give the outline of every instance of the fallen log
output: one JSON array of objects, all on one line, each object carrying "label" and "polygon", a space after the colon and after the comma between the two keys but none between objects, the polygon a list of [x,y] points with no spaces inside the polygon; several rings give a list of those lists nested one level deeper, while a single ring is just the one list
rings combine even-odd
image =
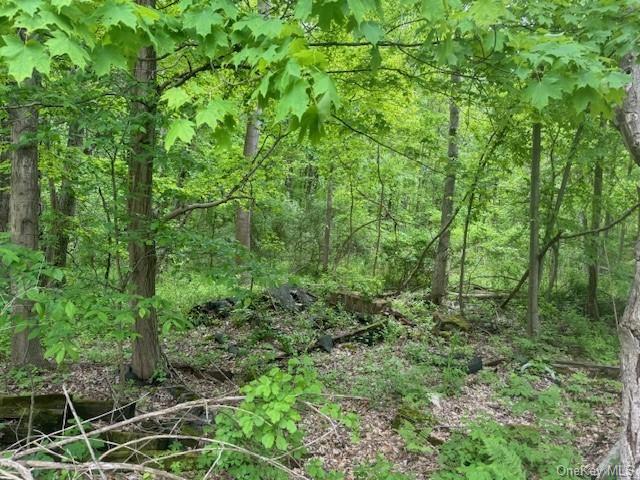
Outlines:
[{"label": "fallen log", "polygon": [[389,316],[406,325],[411,326],[416,326],[416,324],[401,313],[393,309],[391,305],[391,300],[384,298],[378,298],[370,299],[363,295],[356,292],[343,291],[341,292],[334,292],[327,297],[327,301],[329,305],[343,307],[347,312],[368,315],[375,315],[377,314]]},{"label": "fallen log", "polygon": [[550,365],[556,369],[555,370],[568,372],[577,369],[582,369],[601,374],[603,376],[612,379],[618,379],[620,374],[620,370],[618,366],[601,365],[585,362],[562,360],[556,360]]},{"label": "fallen log", "polygon": [[386,325],[388,321],[386,318],[382,320],[378,321],[353,330],[337,335],[332,338],[334,344],[338,344],[347,342],[361,335],[383,329]]}]

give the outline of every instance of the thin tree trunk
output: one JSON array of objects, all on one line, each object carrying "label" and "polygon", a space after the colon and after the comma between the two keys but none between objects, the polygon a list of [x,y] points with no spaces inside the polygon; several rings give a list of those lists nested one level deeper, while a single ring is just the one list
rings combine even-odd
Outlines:
[{"label": "thin tree trunk", "polygon": [[[152,221],[153,166],[156,144],[156,130],[155,119],[158,101],[155,87],[156,79],[156,54],[154,48],[150,46],[142,48],[138,54],[134,70],[134,79],[137,83],[134,93],[135,97],[132,107],[133,120],[138,127],[132,139],[131,152],[128,162],[128,195],[127,204],[129,220],[128,229],[129,237],[128,244],[131,287],[131,293],[142,299],[152,299],[155,295],[156,273],[156,254]],[[149,381],[156,372],[164,367],[158,333],[157,312],[152,306],[145,306],[145,314],[136,316],[134,332],[132,363],[132,371],[140,379]],[[135,0],[138,4],[155,9],[155,0]],[[136,309],[138,302],[134,300],[132,307]]]},{"label": "thin tree trunk", "polygon": [[326,194],[325,223],[324,228],[322,246],[322,271],[327,273],[330,256],[330,249],[333,212],[333,187],[332,178],[327,179]]},{"label": "thin tree trunk", "polygon": [[[28,106],[12,105],[9,111],[9,119],[11,126],[11,139],[13,147],[11,158],[11,192],[9,204],[9,227],[12,243],[33,250],[38,250],[39,229],[40,189],[39,182],[37,133],[38,129],[38,107]],[[15,323],[29,321],[29,328],[13,332],[11,356],[13,365],[40,365],[44,363],[43,354],[39,337],[29,338],[31,333],[37,326],[37,321],[32,312],[33,301],[21,297],[24,293],[16,282],[12,282],[12,293],[15,298],[12,311]],[[24,86],[37,87],[40,83],[35,75],[24,82]]]},{"label": "thin tree trunk", "polygon": [[[10,176],[8,172],[11,160],[11,157],[6,149],[0,154],[0,232],[7,232],[8,230],[10,192]],[[9,143],[10,140],[3,135],[2,140],[3,144]],[[7,127],[4,124],[2,128]]]},{"label": "thin tree trunk", "polygon": [[382,214],[384,202],[385,190],[385,186],[380,169],[380,146],[378,146],[377,153],[377,175],[380,186],[379,202],[378,207],[376,227],[376,237],[374,259],[372,274],[374,277],[376,274],[381,240],[382,226]]},{"label": "thin tree trunk", "polygon": [[532,131],[532,149],[530,205],[529,217],[530,225],[529,266],[529,282],[528,295],[527,324],[528,334],[531,336],[538,336],[540,329],[540,323],[538,307],[539,281],[539,261],[538,257],[539,249],[539,214],[540,192],[540,171],[541,149],[541,123],[534,123]]},{"label": "thin tree trunk", "polygon": [[623,256],[625,247],[627,222],[622,222],[620,226],[618,253],[617,257],[619,261]]},{"label": "thin tree trunk", "polygon": [[[640,241],[638,241],[635,252],[636,266],[634,279],[628,303],[618,328],[621,350],[622,408],[622,433],[620,439],[620,463],[621,479],[640,480],[640,319]],[[623,67],[632,74],[632,82],[627,88],[625,101],[616,113],[616,122],[631,156],[638,166],[640,163],[640,67],[636,62],[636,56],[629,56],[625,59]]]},{"label": "thin tree trunk", "polygon": [[[599,238],[598,233],[587,237],[588,284],[587,288],[586,307],[586,314],[591,318],[595,320],[599,319],[599,314],[597,300],[598,272],[598,260]],[[591,229],[596,230],[600,227],[600,223],[602,206],[603,170],[599,162],[595,164],[594,173],[594,180],[592,206]]]},{"label": "thin tree trunk", "polygon": [[549,277],[547,295],[550,298],[556,286],[557,282],[559,266],[560,254],[560,243],[556,242],[551,248],[551,264],[549,270]]},{"label": "thin tree trunk", "polygon": [[[75,215],[75,207],[76,201],[72,178],[70,178],[69,171],[74,167],[65,163],[63,170],[64,170],[59,195],[57,192],[54,185],[51,189],[51,205],[54,212],[54,221],[52,227],[52,241],[47,250],[47,261],[53,265],[60,267],[66,266],[69,241],[69,230],[72,217]],[[73,122],[69,125],[68,140],[67,145],[74,155],[83,144],[84,140],[82,132],[77,122]]]},{"label": "thin tree trunk", "polygon": [[[440,224],[442,229],[449,224],[454,207],[453,201],[455,192],[456,172],[459,154],[458,147],[459,108],[452,98],[449,108],[449,130],[447,175],[444,182],[443,195],[441,207],[441,219]],[[451,226],[449,225],[440,236],[436,253],[431,289],[431,301],[436,304],[440,304],[447,293],[448,285],[448,263],[450,244],[450,234]],[[460,81],[459,77],[454,74],[451,79],[454,84]]]},{"label": "thin tree trunk", "polygon": [[[544,245],[548,245],[554,234],[555,227],[570,176],[572,160],[576,153],[583,130],[583,125],[581,124],[576,131],[568,159],[563,172],[563,176],[556,200],[547,222],[547,229],[544,240]],[[501,303],[500,308],[505,308],[508,304],[516,295],[529,277],[529,268],[523,274],[517,284],[504,301]],[[542,249],[540,259],[540,266],[543,262],[546,249]]]},{"label": "thin tree trunk", "polygon": [[[247,251],[251,251],[251,218],[252,214],[250,206],[246,208],[238,203],[235,213],[235,235],[236,239]],[[258,151],[258,145],[260,133],[260,119],[259,121],[260,110],[258,109],[251,115],[247,121],[246,131],[244,145],[244,155],[247,160],[251,161]],[[238,263],[242,262],[239,255],[237,258]]]}]

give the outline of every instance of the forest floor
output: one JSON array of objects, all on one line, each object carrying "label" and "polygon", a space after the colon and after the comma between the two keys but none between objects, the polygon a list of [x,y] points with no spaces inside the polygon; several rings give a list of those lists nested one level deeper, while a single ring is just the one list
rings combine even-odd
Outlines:
[{"label": "forest floor", "polygon": [[[308,352],[331,399],[360,418],[356,433],[339,426],[325,436],[327,425],[311,414],[303,419],[310,456],[322,459],[326,468],[345,472],[348,479],[376,479],[375,469],[387,461],[395,471],[428,480],[441,467],[440,457],[442,446],[459,432],[466,433],[475,422],[494,421],[502,425],[538,429],[546,440],[577,450],[584,466],[595,466],[617,440],[620,384],[597,370],[558,366],[558,360],[615,364],[615,339],[612,329],[590,329],[574,311],[559,311],[545,323],[553,330],[536,344],[525,339],[517,309],[501,315],[490,301],[481,301],[468,306],[464,321],[445,307],[433,308],[416,294],[393,300],[394,309],[402,312],[405,323],[388,316],[385,328],[369,336],[333,346],[329,353],[318,349]],[[0,368],[0,391],[10,394],[59,393],[63,383],[77,398],[96,399],[137,400],[137,411],[150,411],[177,403],[172,387],[178,382],[199,396],[211,398],[237,394],[241,386],[293,352],[312,345],[319,332],[334,336],[381,317],[353,314],[321,304],[297,313],[266,304],[228,316],[208,318],[188,331],[164,338],[164,347],[177,378],[159,380],[155,386],[139,386],[133,382],[119,383],[115,346],[87,345],[81,359],[35,377],[4,367]],[[480,358],[485,365],[477,372],[469,375],[468,368]]]}]

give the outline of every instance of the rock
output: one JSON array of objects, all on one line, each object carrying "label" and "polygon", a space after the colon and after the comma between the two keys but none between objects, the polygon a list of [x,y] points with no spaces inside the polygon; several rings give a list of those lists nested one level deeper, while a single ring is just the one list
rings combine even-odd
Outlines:
[{"label": "rock", "polygon": [[448,315],[437,311],[433,313],[433,318],[436,324],[436,329],[440,331],[450,331],[461,330],[466,332],[470,330],[470,324],[466,319],[459,315]]},{"label": "rock", "polygon": [[320,348],[326,352],[330,354],[333,349],[334,345],[333,338],[329,335],[323,335],[318,339],[317,343]]},{"label": "rock", "polygon": [[474,355],[468,362],[467,366],[467,370],[468,374],[474,374],[482,370],[483,366],[483,361],[481,357],[477,355]]},{"label": "rock", "polygon": [[296,311],[296,303],[294,298],[291,292],[292,287],[286,284],[279,287],[270,289],[266,293],[275,304],[280,307],[290,311]]},{"label": "rock", "polygon": [[231,354],[237,356],[240,354],[240,350],[238,346],[234,344],[232,344],[228,346],[227,351]]},{"label": "rock", "polygon": [[214,338],[215,342],[222,345],[226,343],[226,338],[224,334],[217,332],[219,333],[215,333]]},{"label": "rock", "polygon": [[230,297],[225,299],[213,300],[195,306],[190,310],[189,315],[192,317],[200,318],[205,317],[220,319],[224,319],[229,317],[235,306],[236,300]]},{"label": "rock", "polygon": [[286,310],[293,311],[299,311],[304,310],[313,304],[316,299],[311,293],[299,287],[288,284],[285,284],[279,287],[270,289],[267,291],[267,295],[274,304]]},{"label": "rock", "polygon": [[329,295],[327,300],[330,305],[337,306],[339,305],[349,312],[370,315],[382,313],[389,306],[389,301],[384,299],[374,299],[372,300],[357,292],[336,292]]}]

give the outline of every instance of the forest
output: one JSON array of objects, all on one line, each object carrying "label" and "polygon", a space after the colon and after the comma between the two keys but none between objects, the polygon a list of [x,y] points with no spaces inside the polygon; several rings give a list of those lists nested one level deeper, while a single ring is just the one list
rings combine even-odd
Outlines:
[{"label": "forest", "polygon": [[0,479],[481,480],[640,479],[640,1],[631,0],[0,0]]}]

